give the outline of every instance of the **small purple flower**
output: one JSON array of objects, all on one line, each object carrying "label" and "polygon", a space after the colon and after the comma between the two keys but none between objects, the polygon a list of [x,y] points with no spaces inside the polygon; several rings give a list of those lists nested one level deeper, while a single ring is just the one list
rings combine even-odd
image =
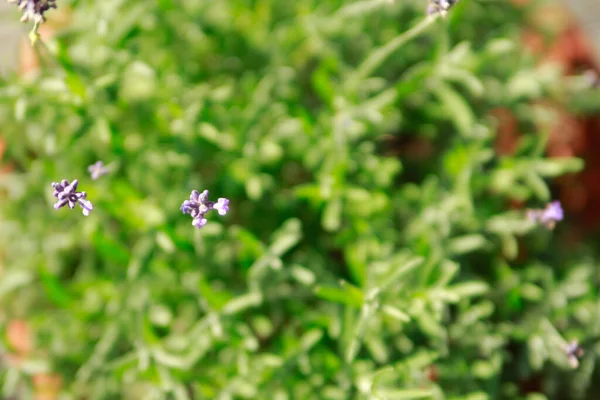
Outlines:
[{"label": "small purple flower", "polygon": [[569,363],[572,368],[577,368],[579,365],[579,359],[583,356],[584,352],[580,346],[578,340],[575,339],[563,346],[563,350],[568,359]]},{"label": "small purple flower", "polygon": [[545,226],[549,229],[553,229],[558,221],[562,221],[564,217],[563,210],[561,206],[560,201],[553,201],[548,203],[544,209],[532,209],[527,211],[527,215],[529,220],[535,223],[538,223]]},{"label": "small purple flower", "polygon": [[45,12],[52,8],[57,9],[56,0],[8,0],[9,3],[17,3],[19,10],[23,12],[23,15],[20,22],[26,22],[32,19],[34,23],[38,24],[46,21]]},{"label": "small purple flower", "polygon": [[459,0],[430,0],[427,9],[427,15],[434,15],[439,14],[443,17],[445,17],[447,13]]},{"label": "small purple flower", "polygon": [[96,180],[101,177],[109,173],[109,169],[106,167],[102,161],[97,161],[97,162],[93,164],[88,167],[88,172],[90,173],[92,180]]},{"label": "small purple flower", "polygon": [[86,199],[86,192],[77,192],[78,179],[74,179],[70,184],[65,178],[59,183],[55,182],[51,183],[54,190],[53,196],[58,199],[53,207],[57,210],[68,204],[69,209],[74,209],[76,204],[79,204],[83,211],[83,215],[88,216],[93,207],[92,203]]},{"label": "small purple flower", "polygon": [[219,198],[217,202],[208,201],[209,191],[205,190],[201,193],[196,190],[193,190],[190,195],[190,199],[183,202],[180,209],[184,214],[188,214],[193,218],[192,225],[199,229],[206,225],[207,221],[205,214],[209,211],[214,209],[221,215],[226,215],[229,210],[229,200],[225,198]]},{"label": "small purple flower", "polygon": [[561,206],[560,201],[553,201],[547,205],[543,213],[542,218],[542,223],[546,223],[550,221],[562,221],[564,216],[562,207]]}]

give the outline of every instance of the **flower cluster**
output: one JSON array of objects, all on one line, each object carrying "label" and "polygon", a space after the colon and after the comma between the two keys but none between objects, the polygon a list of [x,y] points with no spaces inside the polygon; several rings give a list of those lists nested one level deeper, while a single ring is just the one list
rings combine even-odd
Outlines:
[{"label": "flower cluster", "polygon": [[459,0],[430,0],[427,9],[427,15],[435,15],[439,14],[443,17],[445,17],[447,13]]},{"label": "flower cluster", "polygon": [[219,198],[217,202],[208,201],[209,192],[205,189],[201,194],[197,190],[193,190],[190,195],[190,199],[184,201],[180,209],[184,214],[188,214],[193,218],[192,225],[200,230],[207,222],[205,215],[211,210],[216,210],[221,215],[226,215],[229,210],[229,200],[225,198]]},{"label": "flower cluster", "polygon": [[50,9],[57,9],[56,0],[8,0],[9,3],[16,3],[21,11],[23,12],[23,16],[21,18],[21,22],[26,22],[31,20],[38,24],[46,21],[44,13]]},{"label": "flower cluster", "polygon": [[535,223],[540,224],[545,226],[549,229],[553,229],[558,221],[563,221],[563,210],[559,201],[554,201],[547,204],[547,206],[543,209],[531,209],[527,211],[527,216],[529,220]]},{"label": "flower cluster", "polygon": [[66,205],[71,209],[74,209],[76,204],[79,204],[83,211],[83,215],[88,216],[93,207],[92,203],[86,199],[86,192],[77,192],[78,179],[74,179],[70,184],[69,181],[64,178],[60,183],[54,182],[52,186],[54,190],[53,196],[58,199],[54,206],[55,209],[59,209]]}]

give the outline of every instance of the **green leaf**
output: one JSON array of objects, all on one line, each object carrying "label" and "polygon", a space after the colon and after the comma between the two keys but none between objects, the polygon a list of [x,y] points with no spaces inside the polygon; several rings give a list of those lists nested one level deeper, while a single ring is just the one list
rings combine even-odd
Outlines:
[{"label": "green leaf", "polygon": [[468,104],[461,95],[458,94],[451,86],[442,82],[438,82],[432,88],[433,92],[439,100],[444,108],[444,113],[445,117],[451,120],[460,134],[466,137],[470,137],[472,133],[475,122],[475,118],[471,109]]},{"label": "green leaf", "polygon": [[488,243],[484,236],[479,234],[473,234],[454,238],[449,242],[448,246],[448,250],[453,254],[457,255],[469,253],[480,249],[484,247]]},{"label": "green leaf", "polygon": [[401,322],[409,322],[411,317],[407,314],[401,311],[395,307],[389,305],[385,305],[382,309],[383,312]]},{"label": "green leaf", "polygon": [[388,290],[401,280],[405,276],[413,271],[418,267],[422,265],[425,260],[423,257],[413,257],[406,261],[405,261],[398,266],[393,268],[391,276],[384,281],[381,285],[380,291],[384,292]]},{"label": "green leaf", "polygon": [[256,307],[262,304],[263,298],[261,293],[251,292],[246,294],[236,297],[227,302],[223,308],[222,312],[227,315],[237,314],[250,308]]},{"label": "green leaf", "polygon": [[433,399],[434,393],[435,392],[431,389],[380,389],[377,392],[377,398],[381,399],[392,400],[403,400],[426,399]]},{"label": "green leaf", "polygon": [[73,301],[73,298],[67,289],[55,276],[46,271],[45,267],[41,267],[39,271],[40,275],[40,279],[43,287],[49,300],[56,305],[60,307],[65,308],[69,307]]},{"label": "green leaf", "polygon": [[329,201],[326,206],[322,218],[322,224],[324,229],[330,232],[333,232],[339,230],[341,225],[341,220],[342,206],[340,197]]},{"label": "green leaf", "polygon": [[482,83],[475,75],[465,69],[457,68],[447,65],[442,67],[439,72],[439,76],[443,79],[448,81],[460,84],[468,90],[472,96],[479,97],[483,95],[484,91],[484,87]]},{"label": "green leaf", "polygon": [[33,281],[34,277],[33,273],[31,271],[16,269],[12,269],[2,273],[0,281],[0,298],[2,298],[11,292],[15,290],[28,285]]},{"label": "green leaf", "polygon": [[467,282],[455,284],[451,286],[446,289],[448,292],[456,295],[460,298],[479,296],[485,294],[489,290],[489,286],[484,282],[470,281],[472,282]]},{"label": "green leaf", "polygon": [[67,86],[74,95],[77,96],[83,100],[86,96],[87,89],[80,76],[69,72],[65,79]]},{"label": "green leaf", "polygon": [[542,176],[547,177],[555,177],[563,175],[567,173],[573,173],[580,172],[584,167],[584,161],[579,158],[556,158],[554,159],[535,160],[533,168]]},{"label": "green leaf", "polygon": [[360,290],[349,284],[342,288],[320,285],[315,288],[315,295],[320,298],[330,301],[342,304],[346,304],[358,308],[362,307],[363,301],[363,296]]}]

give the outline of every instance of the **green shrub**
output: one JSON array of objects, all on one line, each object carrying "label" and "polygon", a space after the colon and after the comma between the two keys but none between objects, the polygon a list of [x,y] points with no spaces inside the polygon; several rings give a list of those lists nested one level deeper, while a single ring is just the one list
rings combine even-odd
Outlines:
[{"label": "green shrub", "polygon": [[[37,77],[9,77],[0,91],[0,118],[13,172],[0,176],[1,325],[13,318],[27,319],[36,335],[36,349],[29,362],[4,369],[4,395],[30,394],[30,376],[44,370],[62,375],[65,398],[112,399],[240,399],[537,399],[593,393],[595,350],[589,346],[578,370],[571,372],[562,347],[566,339],[591,340],[600,333],[599,304],[595,294],[599,276],[594,259],[561,244],[561,225],[553,233],[528,221],[523,210],[510,210],[512,200],[539,208],[552,199],[548,179],[582,168],[579,159],[545,159],[544,148],[549,133],[539,129],[544,114],[535,100],[563,96],[571,90],[555,68],[540,65],[521,48],[520,33],[529,12],[502,1],[462,0],[445,19],[425,19],[425,1],[259,0],[74,1],[73,24],[39,48],[44,68]],[[179,208],[192,189],[210,190],[212,197],[229,197],[231,212],[197,231]],[[51,182],[77,178],[96,208],[87,218],[80,211],[54,210]],[[497,124],[489,113],[499,107],[513,112],[525,134],[513,156],[500,156],[493,150]],[[86,167],[98,160],[115,164],[115,171],[93,182]]]}]

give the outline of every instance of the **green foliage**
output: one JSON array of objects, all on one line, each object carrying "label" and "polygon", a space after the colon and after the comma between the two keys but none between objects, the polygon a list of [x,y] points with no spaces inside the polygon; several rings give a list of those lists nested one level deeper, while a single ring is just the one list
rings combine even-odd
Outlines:
[{"label": "green foliage", "polygon": [[[0,175],[1,325],[13,318],[26,318],[37,335],[33,361],[4,370],[4,396],[29,389],[30,376],[42,370],[60,373],[68,398],[181,399],[544,399],[569,392],[574,397],[593,392],[595,349],[589,347],[578,371],[570,373],[561,335],[586,342],[600,334],[597,263],[560,244],[560,233],[537,228],[507,204],[516,199],[538,208],[552,198],[548,179],[583,168],[580,160],[544,158],[547,133],[539,130],[541,114],[534,102],[567,89],[556,71],[539,65],[521,48],[519,36],[527,13],[505,2],[462,0],[445,19],[424,19],[425,1],[259,0],[79,1],[74,4],[73,25],[41,48],[43,72],[32,78],[10,77],[1,90],[0,116],[13,173]],[[178,208],[192,189],[209,189],[212,196],[231,198],[231,213],[196,231]],[[66,209],[54,211],[50,182],[77,178],[96,208],[88,218]],[[500,156],[494,152],[496,125],[489,112],[499,106],[513,111],[525,136],[513,156]],[[87,176],[87,166],[97,160],[118,163],[117,171],[94,182]],[[527,382],[540,384],[527,394]]]}]

